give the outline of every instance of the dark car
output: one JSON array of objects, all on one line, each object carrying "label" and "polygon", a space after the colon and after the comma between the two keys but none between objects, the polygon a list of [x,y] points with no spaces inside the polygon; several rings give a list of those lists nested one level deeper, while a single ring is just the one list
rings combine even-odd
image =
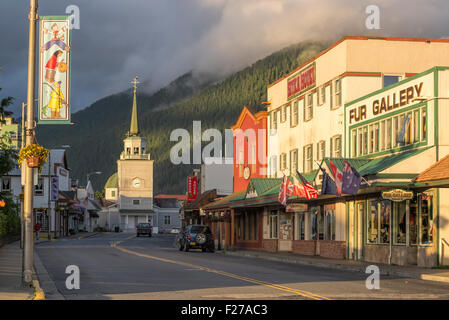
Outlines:
[{"label": "dark car", "polygon": [[215,247],[214,242],[214,237],[210,229],[207,225],[189,225],[182,229],[178,235],[177,240],[177,245],[179,250],[181,251],[183,250],[187,252],[191,249],[202,249],[203,252],[207,251],[214,252]]},{"label": "dark car", "polygon": [[152,226],[148,223],[139,223],[136,228],[137,237],[138,237],[142,234],[143,235],[147,235],[150,237],[152,237]]}]

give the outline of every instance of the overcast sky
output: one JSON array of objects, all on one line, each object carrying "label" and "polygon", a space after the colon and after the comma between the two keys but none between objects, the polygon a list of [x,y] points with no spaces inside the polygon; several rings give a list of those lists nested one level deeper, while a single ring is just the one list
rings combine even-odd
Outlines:
[{"label": "overcast sky", "polygon": [[[76,111],[86,107],[98,99],[128,88],[130,80],[136,75],[149,82],[145,90],[151,92],[163,86],[180,75],[192,69],[217,73],[225,75],[238,70],[265,56],[286,46],[304,40],[333,40],[344,35],[374,35],[446,38],[449,34],[449,1],[443,0],[213,0],[40,0],[38,14],[43,15],[63,15],[68,5],[77,5],[80,10],[80,30],[72,30],[72,109]],[[0,0],[0,65],[3,69],[0,73],[0,98],[10,95],[16,98],[15,110],[26,98],[28,27],[27,19],[29,0]],[[380,30],[368,30],[365,26],[365,8],[372,3],[380,8]]]}]

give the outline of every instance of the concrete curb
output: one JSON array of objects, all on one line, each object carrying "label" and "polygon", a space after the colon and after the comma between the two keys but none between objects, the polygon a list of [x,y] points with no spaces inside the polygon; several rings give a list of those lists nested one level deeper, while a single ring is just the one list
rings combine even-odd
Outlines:
[{"label": "concrete curb", "polygon": [[38,280],[33,280],[32,283],[35,290],[35,294],[33,300],[46,300],[44,291],[41,288]]},{"label": "concrete curb", "polygon": [[[58,291],[54,282],[49,275],[45,267],[42,263],[38,254],[36,250],[34,250],[34,264],[35,274],[39,280],[33,280],[33,284],[36,290],[35,300],[41,300],[45,299],[52,300],[66,300]],[[44,298],[42,299],[37,299],[38,296]]]},{"label": "concrete curb", "polygon": [[[317,262],[300,260],[295,258],[291,259],[284,257],[277,257],[273,256],[269,257],[265,256],[261,256],[256,253],[243,253],[236,251],[222,251],[218,253],[234,256],[239,256],[244,257],[261,259],[265,260],[299,264],[304,265],[309,265],[326,268],[333,269],[352,271],[358,272],[365,273],[366,267],[370,264],[364,265],[349,265],[326,263]],[[407,278],[411,278],[428,281],[432,281],[449,283],[449,277],[444,277],[436,275],[430,274],[418,273],[420,274],[405,271],[387,270],[380,268],[380,275],[392,275]]]}]

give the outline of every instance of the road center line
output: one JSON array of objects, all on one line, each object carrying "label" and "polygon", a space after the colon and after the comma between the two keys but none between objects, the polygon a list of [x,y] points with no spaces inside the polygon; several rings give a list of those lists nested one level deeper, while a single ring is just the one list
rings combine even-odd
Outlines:
[{"label": "road center line", "polygon": [[201,270],[208,272],[222,275],[228,277],[248,282],[257,284],[276,289],[282,291],[293,293],[310,299],[319,300],[330,300],[330,299],[307,291],[296,289],[281,285],[279,285],[259,280],[245,277],[230,273],[188,263],[157,257],[141,253],[120,247],[116,246],[126,240],[133,238],[133,236],[117,242],[111,244],[111,247],[115,248],[123,252],[163,262],[179,265],[190,268]]}]

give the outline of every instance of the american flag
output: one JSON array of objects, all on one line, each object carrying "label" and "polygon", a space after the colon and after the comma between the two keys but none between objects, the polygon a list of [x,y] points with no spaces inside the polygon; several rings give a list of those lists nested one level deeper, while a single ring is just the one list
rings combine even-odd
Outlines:
[{"label": "american flag", "polygon": [[278,201],[285,206],[286,206],[289,195],[290,196],[294,193],[294,189],[293,185],[286,175],[284,174],[283,180],[280,187],[280,193],[279,191]]},{"label": "american flag", "polygon": [[297,173],[300,179],[304,189],[306,198],[309,199],[313,198],[317,198],[318,194],[317,190],[314,188],[313,187],[297,170]]}]

